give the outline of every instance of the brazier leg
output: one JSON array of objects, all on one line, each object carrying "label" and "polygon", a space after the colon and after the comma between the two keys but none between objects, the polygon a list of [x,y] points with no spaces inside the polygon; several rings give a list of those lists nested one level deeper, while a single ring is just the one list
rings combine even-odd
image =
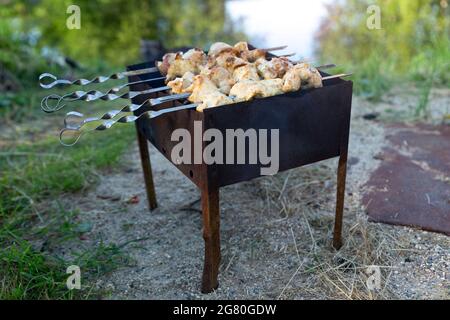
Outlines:
[{"label": "brazier leg", "polygon": [[336,207],[335,224],[334,228],[333,243],[333,247],[338,250],[342,245],[342,226],[344,203],[345,191],[346,179],[347,157],[347,150],[340,155],[337,173],[337,186]]},{"label": "brazier leg", "polygon": [[218,273],[221,256],[220,251],[220,221],[219,198],[219,188],[214,188],[204,187],[201,192],[203,223],[203,236],[205,243],[205,250],[204,265],[202,281],[202,293],[209,293],[218,287]]},{"label": "brazier leg", "polygon": [[140,131],[136,122],[136,127],[138,143],[140,154],[142,167],[144,175],[144,178],[149,206],[150,210],[156,209],[157,205],[156,197],[152,173],[148,143],[146,138]]}]

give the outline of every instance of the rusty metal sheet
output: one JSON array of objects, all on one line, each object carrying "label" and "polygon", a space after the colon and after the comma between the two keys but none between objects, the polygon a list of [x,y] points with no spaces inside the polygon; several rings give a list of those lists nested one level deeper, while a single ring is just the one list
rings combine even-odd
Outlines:
[{"label": "rusty metal sheet", "polygon": [[410,125],[402,124],[394,124],[387,127],[390,133],[387,138],[391,145],[385,148],[380,156],[383,161],[378,169],[374,171],[366,185],[366,191],[363,197],[363,204],[367,207],[367,212],[371,221],[415,227],[426,230],[438,232],[450,235],[450,127],[445,125],[435,126],[423,124]]}]

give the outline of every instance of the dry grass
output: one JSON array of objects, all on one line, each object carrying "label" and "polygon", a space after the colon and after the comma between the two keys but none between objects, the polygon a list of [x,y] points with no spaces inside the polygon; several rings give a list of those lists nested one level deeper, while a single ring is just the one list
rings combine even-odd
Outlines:
[{"label": "dry grass", "polygon": [[[387,233],[382,225],[369,223],[359,206],[358,195],[355,191],[347,189],[346,203],[344,225],[344,246],[338,251],[331,249],[332,229],[334,218],[335,192],[335,179],[336,161],[328,161],[321,164],[292,170],[272,177],[256,180],[259,187],[259,193],[265,196],[263,200],[267,211],[278,210],[281,220],[300,221],[290,227],[293,248],[299,258],[298,267],[284,286],[278,297],[280,299],[296,299],[298,290],[307,293],[307,297],[315,299],[385,299],[394,297],[389,288],[389,280],[393,263],[397,256],[398,241],[394,237],[392,232]],[[381,270],[381,289],[373,291],[368,289],[366,282],[368,277],[366,273],[367,268],[372,265],[379,266]]]}]

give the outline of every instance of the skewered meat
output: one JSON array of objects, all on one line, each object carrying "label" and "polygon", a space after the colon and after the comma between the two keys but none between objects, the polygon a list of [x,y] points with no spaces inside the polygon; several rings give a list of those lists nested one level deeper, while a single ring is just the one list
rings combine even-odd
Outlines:
[{"label": "skewered meat", "polygon": [[255,63],[257,67],[260,76],[265,79],[269,79],[282,78],[288,70],[292,67],[292,63],[288,59],[283,57],[281,58],[275,57],[269,61],[263,58],[257,59]]},{"label": "skewered meat", "polygon": [[300,63],[295,66],[296,70],[298,70],[304,88],[315,88],[322,87],[322,79],[320,74],[317,69],[311,66],[307,63]]},{"label": "skewered meat", "polygon": [[205,75],[198,75],[194,77],[194,82],[187,90],[193,91],[188,100],[195,103],[200,103],[197,107],[197,111],[203,111],[203,109],[233,103],[233,100],[225,94],[221,93],[211,80]]},{"label": "skewered meat", "polygon": [[157,61],[156,65],[157,67],[160,71],[162,75],[166,75],[170,66],[173,62],[175,60],[176,56],[181,54],[183,53],[180,52],[176,53],[168,53],[163,56],[162,61]]},{"label": "skewered meat", "polygon": [[235,82],[232,77],[231,73],[226,69],[222,67],[218,66],[217,66],[210,69],[205,69],[200,73],[205,75],[218,87],[219,91],[223,93],[228,95],[232,86],[233,86]]},{"label": "skewered meat", "polygon": [[283,94],[284,93],[282,89],[283,85],[283,80],[278,78],[274,79],[263,80],[259,82],[263,85],[263,89],[261,92],[261,96],[264,97],[268,97],[276,95]]},{"label": "skewered meat", "polygon": [[300,71],[301,71],[299,67],[301,65],[295,65],[287,71],[283,78],[284,82],[282,89],[285,92],[290,92],[299,90],[301,87],[301,80]]},{"label": "skewered meat", "polygon": [[[235,83],[231,75],[225,68],[219,67],[214,67],[211,69],[204,68],[200,74],[208,77],[221,92],[228,95],[231,88]],[[192,85],[195,76],[192,72],[187,72],[182,77],[178,77],[167,84],[171,88],[172,92],[176,94],[190,92],[188,88]]]},{"label": "skewered meat", "polygon": [[212,44],[207,56],[201,49],[192,49],[184,53],[180,52],[167,54],[163,57],[163,61],[156,63],[162,74],[166,74],[166,81],[174,94],[190,92],[189,101],[199,104],[196,110],[201,111],[206,108],[243,101],[247,101],[259,97],[268,97],[292,91],[297,91],[301,88],[317,88],[322,86],[322,79],[318,70],[305,63],[295,65],[285,57],[275,57],[269,60],[265,60],[267,50],[261,49],[249,50],[247,42],[239,42],[232,46],[222,42]]},{"label": "skewered meat", "polygon": [[264,79],[273,79],[277,78],[277,73],[273,67],[270,61],[268,61],[263,58],[260,58],[256,60],[255,64],[259,75]]},{"label": "skewered meat", "polygon": [[169,81],[178,77],[183,76],[186,72],[190,72],[197,75],[200,71],[201,66],[205,65],[207,61],[205,53],[199,49],[192,49],[183,54],[179,53],[176,54],[174,59],[170,61],[168,58],[169,64],[166,76],[166,81]]},{"label": "skewered meat", "polygon": [[270,60],[270,63],[272,67],[277,74],[277,78],[282,78],[289,69],[292,68],[293,64],[292,63],[288,58],[284,57],[275,57]]},{"label": "skewered meat", "polygon": [[[191,72],[198,75],[202,70],[211,68],[218,66],[225,68],[231,73],[237,68],[248,63],[252,63],[259,59],[263,59],[267,51],[259,49],[252,50],[248,50],[248,46],[246,42],[237,42],[234,47],[222,42],[218,42],[211,45],[208,56],[201,50],[196,48],[188,50],[185,54],[181,52],[175,53],[171,53],[164,55],[163,60],[155,63],[163,75],[166,75],[166,81],[171,81],[177,77],[181,77],[186,72]],[[266,76],[263,78],[272,79],[274,76]],[[266,69],[265,63],[261,68]],[[267,71],[260,71],[265,75]]]},{"label": "skewered meat", "polygon": [[241,41],[232,46],[228,44],[221,42],[217,42],[211,45],[208,54],[210,56],[216,56],[221,53],[225,51],[230,52],[236,56],[238,56],[245,60],[249,62],[255,62],[258,58],[265,57],[267,51],[259,49],[249,50],[247,42]]},{"label": "skewered meat", "polygon": [[181,54],[177,54],[175,58],[170,65],[167,72],[166,77],[166,81],[169,81],[176,78],[176,77],[180,77],[184,75],[186,72],[191,72],[195,74],[198,69],[196,65],[189,60],[184,60]]},{"label": "skewered meat", "polygon": [[233,78],[235,82],[243,81],[246,80],[259,81],[260,79],[258,72],[255,65],[250,63],[246,63],[245,65],[235,68],[233,72]]},{"label": "skewered meat", "polygon": [[215,56],[224,51],[225,50],[233,49],[234,48],[230,45],[226,43],[222,42],[216,42],[211,45],[209,50],[208,53],[209,56]]},{"label": "skewered meat", "polygon": [[230,96],[234,96],[234,102],[248,101],[254,98],[261,97],[267,97],[284,93],[282,90],[283,83],[283,79],[271,79],[267,80],[256,81],[252,80],[246,80],[239,82],[234,85],[230,91]]},{"label": "skewered meat", "polygon": [[211,67],[217,66],[222,67],[226,69],[230,72],[232,72],[238,67],[246,64],[247,62],[241,58],[237,57],[233,51],[225,50],[227,51],[223,51],[219,54],[213,58],[214,57],[209,57],[208,62],[208,67],[213,68]]},{"label": "skewered meat", "polygon": [[322,87],[322,79],[320,74],[317,69],[312,67],[306,63],[301,63],[294,66],[286,72],[284,78],[283,91],[287,92],[296,91],[300,89],[300,87],[309,88],[315,88]]},{"label": "skewered meat", "polygon": [[188,60],[194,64],[198,66],[200,66],[205,65],[207,61],[207,57],[205,53],[200,49],[197,48],[193,48],[184,53],[182,57],[184,60]]},{"label": "skewered meat", "polygon": [[234,45],[234,49],[236,49],[240,54],[243,51],[247,51],[249,50],[247,42],[241,41],[239,42]]},{"label": "skewered meat", "polygon": [[309,66],[307,73],[305,81],[306,81],[306,85],[304,86],[306,89],[311,88],[318,88],[323,87],[322,78],[319,72],[316,68],[310,67]]},{"label": "skewered meat", "polygon": [[243,80],[245,81],[238,82],[231,88],[230,92],[230,96],[232,96],[234,101],[237,102],[248,101],[254,98],[259,96],[263,89],[263,85],[259,81],[249,80]]},{"label": "skewered meat", "polygon": [[240,53],[240,57],[245,60],[249,62],[254,62],[258,59],[261,58],[265,58],[266,54],[266,50],[259,49],[256,49],[252,50],[243,51]]},{"label": "skewered meat", "polygon": [[177,94],[188,92],[186,88],[190,87],[193,82],[194,78],[195,75],[191,72],[186,72],[181,78],[179,77],[173,80],[168,82],[167,84],[171,89],[172,93]]}]

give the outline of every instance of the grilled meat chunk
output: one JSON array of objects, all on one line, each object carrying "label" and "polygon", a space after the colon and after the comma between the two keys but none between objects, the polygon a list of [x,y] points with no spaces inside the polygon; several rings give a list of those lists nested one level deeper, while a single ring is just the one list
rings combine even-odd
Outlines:
[{"label": "grilled meat chunk", "polygon": [[222,67],[218,66],[217,66],[210,69],[205,69],[200,73],[205,75],[218,87],[219,91],[223,93],[228,95],[232,86],[233,86],[235,82],[232,77],[232,74],[226,69]]},{"label": "grilled meat chunk", "polygon": [[209,56],[215,56],[219,54],[225,50],[233,49],[234,48],[230,45],[226,43],[222,42],[216,42],[211,45],[209,50],[208,53]]},{"label": "grilled meat chunk", "polygon": [[177,77],[177,78],[173,80],[168,82],[167,84],[171,89],[172,93],[177,94],[188,92],[187,90],[192,84],[194,80],[194,76],[196,76],[191,72],[187,72],[181,77]]},{"label": "grilled meat chunk", "polygon": [[252,100],[254,98],[263,97],[267,97],[284,93],[282,90],[283,83],[283,79],[270,79],[268,80],[255,81],[253,80],[246,80],[239,82],[234,85],[230,91],[230,94],[233,98],[234,102],[239,102]]},{"label": "grilled meat chunk", "polygon": [[233,74],[233,78],[235,82],[243,81],[246,80],[259,81],[260,79],[257,69],[255,65],[250,63],[245,63],[247,64],[238,67],[234,69]]},{"label": "grilled meat chunk", "polygon": [[205,75],[198,75],[194,77],[194,83],[187,89],[193,93],[189,96],[188,100],[195,103],[200,103],[197,107],[197,111],[202,111],[207,108],[233,103],[232,99],[226,95],[220,92],[219,90],[209,78]]}]

